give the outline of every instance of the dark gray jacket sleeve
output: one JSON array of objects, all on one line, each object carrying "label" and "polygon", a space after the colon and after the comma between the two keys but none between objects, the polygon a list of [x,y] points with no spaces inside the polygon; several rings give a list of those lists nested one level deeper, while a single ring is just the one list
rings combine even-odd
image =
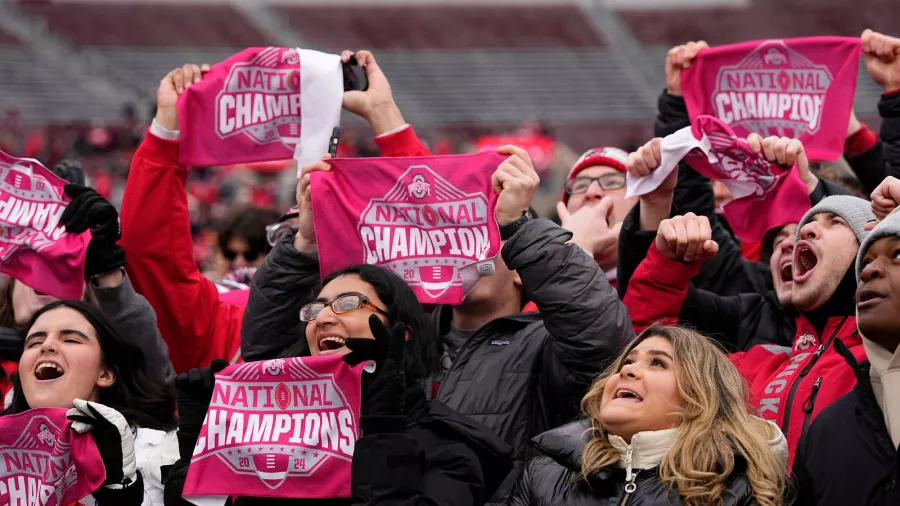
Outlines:
[{"label": "dark gray jacket sleeve", "polygon": [[289,347],[297,343],[305,344],[305,327],[299,319],[299,309],[310,300],[313,289],[320,283],[318,256],[298,252],[293,245],[293,235],[289,234],[281,239],[267,256],[255,274],[243,320],[241,334],[241,352],[245,361],[256,361],[277,357]]},{"label": "dark gray jacket sleeve", "polygon": [[540,219],[527,223],[503,246],[502,255],[509,268],[517,271],[527,294],[540,310],[545,331],[549,335],[539,359],[538,394],[547,409],[567,410],[575,399],[575,406],[593,380],[617,355],[635,335],[628,311],[594,259],[577,245],[567,243],[573,235],[548,220]]},{"label": "dark gray jacket sleeve", "polygon": [[100,309],[114,322],[121,333],[122,338],[131,344],[140,348],[148,364],[160,364],[159,370],[160,378],[165,382],[171,384],[174,380],[174,368],[169,357],[169,350],[158,329],[156,314],[146,299],[135,291],[127,275],[125,275],[122,282],[116,287],[101,287],[91,283],[91,289]]}]

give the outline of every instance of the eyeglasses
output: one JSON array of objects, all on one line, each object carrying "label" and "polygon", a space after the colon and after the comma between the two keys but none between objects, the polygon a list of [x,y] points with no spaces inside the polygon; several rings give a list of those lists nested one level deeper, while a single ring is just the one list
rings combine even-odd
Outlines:
[{"label": "eyeglasses", "polygon": [[224,257],[229,261],[233,261],[239,256],[243,257],[247,262],[254,262],[260,256],[260,252],[251,249],[245,252],[238,253],[233,250],[227,248],[222,251]]},{"label": "eyeglasses", "polygon": [[266,236],[269,246],[274,247],[281,238],[293,230],[293,227],[291,223],[286,221],[287,222],[274,223],[266,226]]},{"label": "eyeglasses", "polygon": [[595,180],[603,191],[607,191],[620,189],[624,187],[626,182],[625,174],[619,172],[606,174],[596,177],[576,177],[566,182],[565,189],[569,195],[585,193]]},{"label": "eyeglasses", "polygon": [[387,315],[387,313],[370,302],[367,297],[360,294],[345,294],[340,296],[329,302],[323,302],[319,301],[310,303],[303,306],[300,310],[300,320],[304,322],[309,322],[315,320],[320,312],[329,305],[334,314],[345,314],[359,309],[364,306],[382,314]]}]

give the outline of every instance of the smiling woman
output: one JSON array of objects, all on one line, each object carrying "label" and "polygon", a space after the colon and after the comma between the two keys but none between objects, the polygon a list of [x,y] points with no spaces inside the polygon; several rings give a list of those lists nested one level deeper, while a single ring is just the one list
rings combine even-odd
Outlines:
[{"label": "smiling woman", "polygon": [[[90,430],[102,457],[107,476],[103,487],[92,494],[99,506],[141,504],[145,494],[162,502],[162,486],[158,481],[159,465],[164,455],[158,450],[140,451],[151,446],[162,447],[167,431],[175,427],[175,402],[173,386],[152,380],[151,364],[140,349],[122,338],[119,332],[98,307],[79,301],[54,301],[37,310],[26,328],[24,350],[18,365],[18,380],[14,387],[11,405],[3,414],[15,414],[38,408],[70,408],[69,417],[82,425],[72,424],[76,431]],[[149,463],[156,460],[155,468]]]},{"label": "smiling woman", "polygon": [[[410,288],[401,278],[379,267],[361,264],[331,273],[316,292],[316,300],[301,307],[299,318],[306,323],[305,333],[310,355],[346,354],[350,351],[344,344],[349,337],[374,339],[369,324],[369,315],[377,315],[387,327],[396,322],[403,322],[407,328],[406,344],[404,351],[405,377],[410,384],[433,375],[438,367],[435,340],[431,326],[421,305]],[[300,354],[296,346],[285,353],[289,356]]]},{"label": "smiling woman", "polygon": [[787,443],[776,425],[755,417],[748,412],[748,394],[740,374],[720,349],[702,335],[686,329],[653,325],[631,342],[607,371],[599,376],[581,403],[587,418],[536,437],[535,442],[543,456],[533,459],[515,489],[509,506],[532,504],[628,504],[632,506],[679,504],[696,506],[710,504],[779,506],[786,477]]}]

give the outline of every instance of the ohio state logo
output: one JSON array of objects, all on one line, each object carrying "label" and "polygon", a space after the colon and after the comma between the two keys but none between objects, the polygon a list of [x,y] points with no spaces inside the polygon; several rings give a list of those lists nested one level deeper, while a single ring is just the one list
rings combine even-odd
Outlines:
[{"label": "ohio state logo", "polygon": [[296,49],[270,47],[263,50],[251,61],[233,65],[216,99],[215,116],[215,132],[222,139],[244,134],[258,144],[281,142],[292,151],[301,137],[301,81],[300,56]]},{"label": "ohio state logo", "polygon": [[50,430],[46,424],[41,424],[39,427],[39,431],[37,435],[38,440],[48,446],[52,448],[55,444],[55,437]]},{"label": "ohio state logo", "polygon": [[197,441],[192,464],[214,456],[236,474],[256,476],[270,489],[278,489],[289,476],[311,476],[327,461],[334,458],[351,462],[358,429],[346,397],[332,375],[318,372],[297,357],[242,364],[226,375],[217,376],[209,410],[204,425],[206,430]]},{"label": "ohio state logo", "polygon": [[705,133],[711,147],[709,155],[693,151],[685,156],[703,158],[724,176],[733,181],[738,182],[748,189],[746,195],[751,195],[757,199],[761,199],[776,187],[777,177],[773,169],[772,164],[761,157],[751,153],[744,140],[720,131],[714,131]]},{"label": "ohio state logo", "polygon": [[462,287],[461,268],[486,259],[490,246],[488,227],[488,198],[482,193],[465,193],[437,174],[428,165],[413,165],[402,175],[384,197],[371,199],[360,217],[358,231],[363,247],[363,262],[388,268],[403,278],[412,287],[419,287],[431,297],[438,298],[453,286]]},{"label": "ohio state logo", "polygon": [[284,359],[274,359],[263,362],[264,371],[270,375],[275,376],[280,375],[284,367]]},{"label": "ohio state logo", "polygon": [[804,333],[796,339],[795,345],[794,347],[795,351],[799,351],[808,349],[815,346],[817,341],[814,335],[808,331],[804,331]]},{"label": "ohio state logo", "polygon": [[710,99],[718,118],[733,126],[740,126],[763,135],[786,135],[798,138],[805,134],[815,134],[820,128],[826,94],[833,80],[833,76],[826,65],[817,65],[800,53],[792,49],[782,40],[770,40],[761,43],[737,64],[720,68],[717,76],[716,87]]},{"label": "ohio state logo", "polygon": [[424,198],[426,196],[431,194],[431,190],[430,185],[421,174],[417,174],[412,181],[407,187],[410,196],[420,199]]}]

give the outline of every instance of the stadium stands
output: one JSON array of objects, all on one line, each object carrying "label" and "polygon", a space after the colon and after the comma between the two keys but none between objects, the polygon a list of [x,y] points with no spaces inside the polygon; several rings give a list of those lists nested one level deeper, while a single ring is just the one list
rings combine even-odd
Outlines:
[{"label": "stadium stands", "polygon": [[[392,6],[301,5],[284,1],[268,7],[316,48],[333,51],[346,47],[374,49],[394,85],[395,93],[409,122],[444,128],[464,128],[468,125],[511,124],[534,117],[566,129],[571,125],[598,125],[647,122],[654,114],[653,103],[635,83],[633,75],[573,0],[573,4],[495,6],[488,1],[481,5],[451,3]],[[144,0],[94,3],[88,0],[21,2],[18,8],[108,70],[109,78],[150,98],[160,76],[184,62],[216,63],[242,47],[275,43],[229,3],[151,2]],[[833,33],[857,36],[864,26],[887,29],[900,25],[900,16],[890,0],[857,0],[866,8],[848,9],[840,0],[747,0],[746,7],[621,11],[617,13],[644,45],[644,53],[658,64],[653,91],[662,89],[664,52],[673,44],[704,38],[713,45],[757,38]],[[119,110],[100,99],[90,106],[94,93],[80,89],[78,83],[62,86],[50,67],[34,64],[29,48],[9,34],[0,31],[0,62],[7,71],[0,75],[0,109],[17,104],[29,120],[119,116]],[[862,118],[874,114],[879,90],[862,71],[856,107]]]},{"label": "stadium stands", "polygon": [[6,47],[19,46],[21,42],[20,42],[16,36],[5,31],[0,28],[0,47]]},{"label": "stadium stands", "polygon": [[271,45],[272,41],[250,24],[236,11],[226,4],[197,5],[188,3],[170,4],[134,3],[29,2],[21,4],[24,11],[43,20],[51,32],[58,34],[77,46],[88,47],[129,47],[240,48]]},{"label": "stadium stands", "polygon": [[619,11],[619,16],[630,28],[640,42],[649,45],[664,45],[669,46],[692,40],[704,40],[713,45],[726,44],[749,40],[825,35],[859,36],[866,27],[891,33],[900,25],[900,13],[894,0],[869,0],[854,2],[855,9],[846,1],[828,0],[814,2],[807,0],[752,0],[747,7],[715,8],[693,8]]},{"label": "stadium stands", "polygon": [[285,16],[304,36],[322,48],[366,47],[375,49],[452,50],[466,49],[573,48],[597,47],[603,45],[603,41],[575,5],[525,6],[425,6],[405,5],[401,6],[367,6],[363,8],[335,8],[331,6],[278,6],[273,8]]}]

